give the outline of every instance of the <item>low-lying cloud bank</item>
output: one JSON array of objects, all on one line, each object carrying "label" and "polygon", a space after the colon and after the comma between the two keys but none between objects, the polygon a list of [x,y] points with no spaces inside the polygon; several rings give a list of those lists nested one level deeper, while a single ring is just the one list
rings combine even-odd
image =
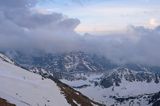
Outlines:
[{"label": "low-lying cloud bank", "polygon": [[[94,37],[88,37],[91,38],[87,40],[88,45],[92,45],[89,48],[95,52],[100,53],[106,56],[112,60],[117,62],[119,63],[123,63],[130,62],[143,64],[156,65],[160,65],[160,27],[156,27],[155,29],[149,29],[142,27],[138,27],[130,26],[126,32],[122,33],[117,33],[106,36],[101,37],[97,37],[93,38]],[[95,47],[95,51],[94,49]]]},{"label": "low-lying cloud bank", "polygon": [[36,4],[36,0],[35,1],[31,0],[0,0],[0,50],[2,51],[11,50],[15,50],[27,52],[32,52],[37,50],[44,51],[49,53],[62,52],[78,51],[82,51],[100,54],[105,56],[115,62],[122,63],[130,62],[137,63],[153,65],[160,65],[160,27],[156,27],[155,29],[149,29],[142,27],[138,27],[130,26],[126,32],[122,33],[115,33],[107,35],[101,36],[84,35],[84,36],[78,34],[74,30],[80,22],[78,19],[68,18],[60,13],[44,14],[37,12],[32,9]]}]

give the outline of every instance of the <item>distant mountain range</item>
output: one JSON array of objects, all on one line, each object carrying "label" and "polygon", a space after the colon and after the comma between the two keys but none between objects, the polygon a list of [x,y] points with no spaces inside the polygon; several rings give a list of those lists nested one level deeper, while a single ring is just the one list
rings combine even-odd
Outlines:
[{"label": "distant mountain range", "polygon": [[7,57],[8,56],[22,66],[23,66],[30,69],[33,68],[39,68],[44,69],[51,72],[73,73],[94,72],[102,72],[111,70],[118,67],[128,68],[132,70],[139,71],[145,71],[147,70],[152,72],[159,73],[160,67],[158,66],[152,66],[137,64],[127,63],[129,64],[118,64],[114,63],[110,60],[103,56],[95,54],[82,52],[81,51],[65,53],[52,53],[54,54],[48,53],[41,53],[32,55],[25,53],[19,52],[15,52],[11,51],[13,52],[6,52]]},{"label": "distant mountain range", "polygon": [[0,106],[71,106],[79,106],[77,105],[86,106],[101,106],[103,105],[98,103],[92,100],[67,85],[56,79],[52,76],[48,75],[47,77],[45,74],[40,75],[30,72],[27,70],[21,67],[16,63],[6,56],[0,53],[0,84],[1,82],[0,91]]},{"label": "distant mountain range", "polygon": [[[76,90],[80,91],[83,94],[87,96],[91,99],[96,101],[102,104],[106,104],[108,106],[159,106],[160,100],[159,94],[160,90],[160,66],[153,66],[138,64],[134,64],[130,63],[121,65],[114,63],[110,60],[102,56],[78,51],[78,52],[61,53],[57,54],[56,53],[52,54],[46,54],[34,55],[30,56],[19,52],[15,52],[14,55],[8,55],[14,60],[21,66],[28,69],[33,72],[41,75],[45,77],[52,76],[52,77],[60,80]],[[14,54],[12,53],[6,53],[9,54]]]}]

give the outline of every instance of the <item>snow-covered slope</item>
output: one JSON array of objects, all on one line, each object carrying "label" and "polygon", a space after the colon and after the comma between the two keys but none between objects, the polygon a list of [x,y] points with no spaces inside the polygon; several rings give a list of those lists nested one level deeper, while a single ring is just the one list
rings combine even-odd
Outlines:
[{"label": "snow-covered slope", "polygon": [[[89,99],[85,96],[78,92],[74,90],[68,86],[55,79],[51,76],[47,78],[43,78],[43,77],[37,74],[33,73],[21,68],[21,67],[15,65],[15,63],[8,58],[2,54],[0,54],[0,98],[4,98],[1,100],[6,103],[5,99],[6,100],[11,103],[16,105],[17,106],[63,106],[76,105],[80,105],[85,106],[85,104],[89,106],[96,105],[101,105]],[[1,102],[0,105],[2,105]]]},{"label": "snow-covered slope", "polygon": [[[61,81],[71,86],[77,90],[78,90],[89,97],[95,100],[105,104],[108,106],[114,105],[119,106],[129,106],[129,104],[131,103],[129,102],[133,102],[133,105],[130,105],[131,106],[152,106],[153,102],[149,104],[149,100],[146,98],[145,97],[146,94],[151,94],[156,93],[160,91],[160,85],[159,80],[160,80],[159,76],[158,76],[153,73],[149,72],[139,72],[125,68],[118,68],[113,70],[112,70],[103,75],[104,74],[94,74],[86,75],[82,76],[85,77],[84,80],[79,80],[69,81],[64,79]],[[117,101],[120,100],[118,99],[126,101],[124,103]],[[127,99],[129,98],[131,98],[131,99]]]},{"label": "snow-covered slope", "polygon": [[[52,81],[48,79],[43,79],[42,81],[42,77],[39,75],[34,74],[23,69],[12,64],[9,64],[12,62],[7,59],[9,58],[2,58],[4,59],[0,59],[0,85],[1,83],[0,90],[0,97],[5,99],[12,103],[16,104],[18,106],[54,106],[52,105],[59,106],[65,106],[69,105],[66,100],[64,96],[61,93],[57,85]],[[5,59],[9,62],[4,61]],[[0,55],[3,57],[4,57],[2,54]]]}]

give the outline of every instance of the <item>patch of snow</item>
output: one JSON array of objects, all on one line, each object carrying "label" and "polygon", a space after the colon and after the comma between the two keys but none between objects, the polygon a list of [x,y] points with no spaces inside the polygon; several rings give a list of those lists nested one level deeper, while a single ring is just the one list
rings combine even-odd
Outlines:
[{"label": "patch of snow", "polygon": [[42,80],[42,77],[39,75],[35,74],[16,66],[13,64],[8,63],[0,59],[0,85],[1,83],[0,90],[0,97],[5,99],[10,102],[16,104],[16,106],[46,106],[67,106],[69,105],[66,100],[64,96],[65,95],[62,95],[59,88],[56,84],[56,83],[50,80],[51,79],[46,79]]},{"label": "patch of snow", "polygon": [[82,105],[78,104],[74,99],[73,101],[77,106],[81,106]]}]

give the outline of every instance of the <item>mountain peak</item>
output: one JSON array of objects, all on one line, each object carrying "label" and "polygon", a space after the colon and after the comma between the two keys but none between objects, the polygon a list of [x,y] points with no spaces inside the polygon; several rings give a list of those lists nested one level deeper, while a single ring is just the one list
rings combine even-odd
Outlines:
[{"label": "mountain peak", "polygon": [[159,83],[160,79],[160,76],[154,73],[152,73],[148,71],[137,71],[131,70],[127,68],[115,68],[117,69],[113,69],[113,71],[107,72],[102,78],[103,80],[101,81],[101,85],[105,87],[106,88],[116,85],[114,86],[120,86],[121,83],[125,81],[130,82],[145,82],[149,83],[153,82],[155,83]]}]

